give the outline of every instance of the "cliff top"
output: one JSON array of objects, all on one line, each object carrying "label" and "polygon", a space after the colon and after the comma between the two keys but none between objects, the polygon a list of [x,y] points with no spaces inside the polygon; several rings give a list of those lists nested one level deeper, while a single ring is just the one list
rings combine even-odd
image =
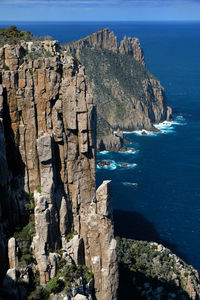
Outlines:
[{"label": "cliff top", "polygon": [[33,35],[28,31],[26,31],[18,30],[16,26],[10,26],[10,28],[6,28],[0,29],[0,46],[2,46],[7,43],[10,44],[15,44],[22,40],[26,41],[30,41],[34,39]]},{"label": "cliff top", "polygon": [[49,36],[41,37],[35,37],[30,31],[26,31],[20,30],[15,26],[14,25],[7,28],[0,29],[0,47],[4,46],[6,44],[16,44],[23,41],[27,42],[40,40],[41,41],[47,40],[51,40],[53,39]]}]

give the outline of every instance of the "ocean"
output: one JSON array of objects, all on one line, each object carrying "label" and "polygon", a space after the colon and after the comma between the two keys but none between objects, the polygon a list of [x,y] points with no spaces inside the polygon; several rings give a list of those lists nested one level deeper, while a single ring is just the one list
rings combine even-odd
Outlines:
[{"label": "ocean", "polygon": [[[105,179],[112,179],[112,188],[116,234],[137,239],[152,240],[162,243],[171,249],[200,271],[200,154],[200,23],[194,22],[107,22],[98,23],[92,22],[85,23],[71,22],[49,22],[44,23],[24,22],[0,23],[0,28],[15,24],[21,29],[28,30],[37,36],[49,35],[63,43],[83,37],[97,30],[107,27],[114,31],[120,40],[125,35],[138,37],[144,50],[145,58],[148,70],[156,76],[165,88],[169,105],[174,109],[174,119],[173,123],[159,124],[162,133],[143,135],[138,132],[124,134],[131,143],[129,147],[133,149],[126,153],[114,153],[104,152],[98,154],[98,161],[104,159],[112,161],[110,167],[104,168],[97,168],[97,187]],[[127,167],[121,167],[120,163],[127,163]]]}]

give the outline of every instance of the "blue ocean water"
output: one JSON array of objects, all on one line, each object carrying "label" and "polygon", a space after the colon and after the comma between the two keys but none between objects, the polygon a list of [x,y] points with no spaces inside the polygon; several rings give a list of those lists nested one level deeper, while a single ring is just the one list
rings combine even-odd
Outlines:
[{"label": "blue ocean water", "polygon": [[[51,35],[62,43],[80,38],[104,27],[109,27],[120,39],[125,35],[138,37],[144,50],[147,67],[161,82],[165,88],[169,104],[174,110],[174,123],[165,125],[162,134],[144,136],[134,133],[125,135],[130,140],[133,150],[128,153],[99,153],[98,160],[107,159],[111,161],[111,168],[103,169],[97,169],[97,186],[105,179],[112,179],[113,199],[117,232],[123,235],[140,239],[155,240],[162,242],[170,247],[200,271],[200,155],[200,28],[200,23],[134,22],[112,23],[72,23],[57,22],[45,23],[31,23],[14,22],[18,27],[25,30],[29,30],[38,36]],[[5,22],[0,24],[0,29],[11,24]],[[119,163],[128,163],[127,167],[121,167]]]}]

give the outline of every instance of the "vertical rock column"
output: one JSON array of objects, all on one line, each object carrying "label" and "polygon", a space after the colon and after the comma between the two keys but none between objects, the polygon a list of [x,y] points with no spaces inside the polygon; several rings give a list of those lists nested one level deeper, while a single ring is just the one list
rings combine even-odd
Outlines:
[{"label": "vertical rock column", "polygon": [[88,231],[87,235],[88,239],[88,243],[90,246],[87,253],[90,257],[91,261],[91,265],[94,273],[95,283],[96,296],[98,300],[112,300],[117,299],[118,277],[118,270],[116,252],[116,241],[114,238],[114,231],[112,215],[112,206],[111,185],[111,181],[104,181],[101,185],[96,192],[96,201],[91,204],[90,211],[88,214]]},{"label": "vertical rock column", "polygon": [[35,219],[36,235],[33,240],[34,250],[35,255],[38,265],[40,273],[40,282],[43,286],[50,278],[50,264],[48,256],[48,251],[53,250],[58,246],[59,242],[58,221],[57,210],[55,205],[54,192],[53,172],[52,159],[52,138],[49,134],[45,133],[44,135],[37,139],[37,149],[40,163],[40,167],[41,187],[38,187],[34,194],[35,201],[36,205],[35,210]]}]

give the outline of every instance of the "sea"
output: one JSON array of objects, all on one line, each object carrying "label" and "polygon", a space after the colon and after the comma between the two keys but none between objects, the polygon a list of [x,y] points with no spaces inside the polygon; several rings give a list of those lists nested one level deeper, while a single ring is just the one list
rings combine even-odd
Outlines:
[{"label": "sea", "polygon": [[[173,121],[156,125],[162,132],[152,134],[142,135],[139,131],[125,134],[125,138],[130,141],[130,151],[126,152],[110,153],[105,151],[98,154],[97,161],[110,160],[110,166],[101,168],[97,166],[97,187],[104,180],[112,180],[112,191],[116,234],[125,237],[159,242],[165,245],[200,271],[200,23],[195,22],[68,22],[0,22],[0,28],[15,25],[20,29],[31,31],[36,37],[49,35],[63,43],[79,39],[100,29],[107,27],[114,31],[120,41],[124,35],[139,38],[144,51],[147,69],[157,77],[165,88],[169,106],[173,107]],[[127,164],[122,168],[121,163]]]}]

